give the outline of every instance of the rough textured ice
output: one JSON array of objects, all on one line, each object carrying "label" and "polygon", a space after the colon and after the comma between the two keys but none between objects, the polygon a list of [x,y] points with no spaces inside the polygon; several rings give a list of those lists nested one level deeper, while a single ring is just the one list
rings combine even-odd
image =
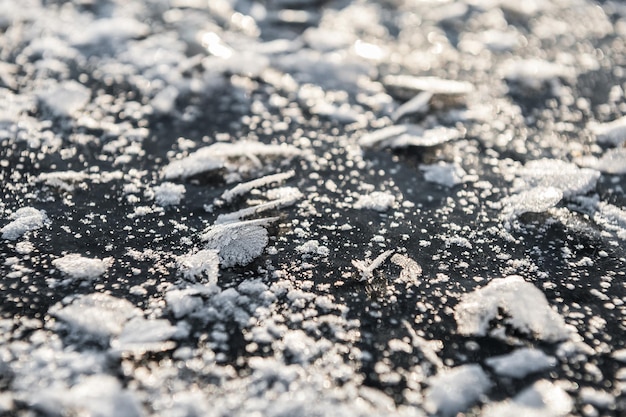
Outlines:
[{"label": "rough textured ice", "polygon": [[217,283],[219,271],[219,260],[218,251],[216,250],[203,249],[196,252],[181,256],[177,258],[178,268],[186,279],[191,279],[214,284]]},{"label": "rough textured ice", "polygon": [[354,208],[359,209],[369,209],[382,212],[389,210],[393,206],[395,202],[395,196],[388,192],[372,192],[372,193],[360,196],[356,203],[354,204]]},{"label": "rough textured ice", "polygon": [[543,212],[557,205],[563,199],[563,192],[559,189],[552,187],[536,187],[505,198],[501,201],[502,207],[502,214],[503,218],[510,220],[515,217],[526,212],[538,213]]},{"label": "rough textured ice", "polygon": [[425,408],[428,412],[441,417],[450,417],[464,411],[479,399],[492,385],[487,375],[479,365],[471,364],[473,365],[464,365],[441,372],[427,380],[428,388],[425,393]]},{"label": "rough textured ice", "polygon": [[516,378],[523,378],[529,374],[545,370],[554,367],[557,363],[555,358],[547,355],[543,352],[537,349],[531,348],[520,348],[509,354],[490,358],[484,362],[492,368],[494,372],[501,376]]},{"label": "rough textured ice", "polygon": [[508,400],[485,407],[483,413],[483,417],[516,417],[520,416],[529,417],[562,417],[568,415],[574,404],[571,398],[563,389],[551,382],[546,380],[539,380],[516,396],[512,400]]},{"label": "rough textured ice", "polygon": [[577,167],[575,164],[555,159],[542,159],[530,161],[517,171],[520,181],[515,187],[519,189],[529,189],[537,187],[546,187],[556,188],[562,191],[564,197],[568,197],[576,195],[584,194],[594,189],[601,173],[593,169],[581,168]]},{"label": "rough textured ice", "polygon": [[53,265],[66,275],[73,279],[79,279],[92,280],[102,275],[106,272],[113,262],[112,258],[99,259],[83,257],[79,254],[69,254],[67,255],[52,261]]},{"label": "rough textured ice", "polygon": [[626,148],[620,148],[610,149],[598,158],[592,156],[580,158],[576,162],[581,166],[594,169],[609,174],[614,174],[618,175],[622,174],[626,174]]},{"label": "rough textured ice", "polygon": [[12,221],[0,229],[3,239],[13,240],[17,239],[27,232],[41,228],[49,221],[45,212],[45,211],[36,209],[32,207],[24,207],[19,209],[9,217],[13,220]]},{"label": "rough textured ice", "polygon": [[167,206],[178,205],[182,200],[184,196],[185,192],[185,186],[180,184],[176,184],[169,182],[164,182],[158,186],[154,187],[155,201],[158,205],[163,206]]},{"label": "rough textured ice", "polygon": [[499,316],[499,310],[505,311],[504,323],[514,328],[520,332],[547,342],[555,342],[567,339],[571,334],[562,317],[551,307],[542,291],[519,276],[509,276],[504,278],[495,279],[485,286],[463,296],[460,303],[456,306],[454,314],[459,333],[465,335],[487,335],[491,321]]},{"label": "rough textured ice", "polygon": [[319,240],[310,240],[294,248],[305,256],[313,256],[317,255],[324,256],[328,256],[330,252],[328,247],[320,244]]},{"label": "rough textured ice", "polygon": [[505,63],[502,68],[503,77],[509,81],[514,81],[521,84],[525,87],[535,90],[541,89],[546,82],[556,81],[560,78],[569,79],[574,78],[576,74],[573,68],[560,64],[537,59],[529,59],[521,60],[515,59]]},{"label": "rough textured ice", "polygon": [[158,351],[170,349],[175,345],[169,339],[177,332],[177,328],[171,324],[168,320],[162,319],[152,319],[148,320],[142,317],[134,317],[125,324],[120,334],[112,341],[111,345],[114,350],[127,352],[142,353],[146,351]]}]

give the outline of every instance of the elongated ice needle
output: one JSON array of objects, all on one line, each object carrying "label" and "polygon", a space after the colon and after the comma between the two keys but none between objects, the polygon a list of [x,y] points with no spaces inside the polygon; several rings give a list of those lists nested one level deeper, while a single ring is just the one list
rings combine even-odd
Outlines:
[{"label": "elongated ice needle", "polygon": [[352,260],[352,264],[361,272],[361,281],[370,281],[373,276],[373,271],[381,265],[393,252],[393,250],[387,250],[371,261],[365,260]]}]

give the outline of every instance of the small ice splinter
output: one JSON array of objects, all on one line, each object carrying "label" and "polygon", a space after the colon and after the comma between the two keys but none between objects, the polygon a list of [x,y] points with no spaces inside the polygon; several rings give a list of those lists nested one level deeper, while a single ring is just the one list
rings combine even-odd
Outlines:
[{"label": "small ice splinter", "polygon": [[360,271],[361,275],[360,281],[370,281],[373,277],[373,271],[381,265],[393,252],[393,250],[387,250],[371,261],[365,260],[352,260],[352,264]]}]

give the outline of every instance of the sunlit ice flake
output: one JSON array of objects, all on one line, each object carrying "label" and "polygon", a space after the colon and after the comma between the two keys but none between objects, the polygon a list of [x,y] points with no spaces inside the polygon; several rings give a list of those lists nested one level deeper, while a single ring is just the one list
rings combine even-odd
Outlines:
[{"label": "sunlit ice flake", "polygon": [[436,375],[427,380],[428,388],[425,393],[425,409],[430,413],[443,417],[451,417],[466,410],[491,388],[492,383],[487,375],[479,365],[475,364],[470,364],[442,371]]},{"label": "sunlit ice flake", "polygon": [[459,333],[465,335],[486,336],[490,328],[490,322],[499,316],[500,309],[506,313],[505,324],[512,327],[522,333],[547,342],[556,342],[567,339],[571,336],[572,332],[563,319],[549,304],[543,292],[532,284],[525,281],[522,277],[513,275],[508,277],[495,279],[485,286],[463,296],[460,302],[455,308],[454,314]]},{"label": "sunlit ice flake", "polygon": [[590,156],[578,158],[575,162],[580,166],[594,169],[604,173],[617,175],[626,174],[626,148],[617,148],[608,150],[600,157],[596,157]]},{"label": "sunlit ice flake", "polygon": [[538,213],[544,212],[558,204],[563,199],[563,193],[560,189],[552,187],[536,187],[504,198],[501,202],[502,209],[501,213],[501,217],[506,220],[511,220],[520,215],[527,212]]},{"label": "sunlit ice flake", "polygon": [[205,248],[218,251],[220,259],[220,266],[226,268],[238,265],[246,265],[256,258],[261,255],[268,242],[268,233],[265,227],[278,219],[276,216],[272,218],[268,218],[215,225],[210,227],[201,235],[201,239],[206,242]]},{"label": "sunlit ice flake", "polygon": [[453,187],[466,181],[467,177],[467,173],[465,171],[459,164],[453,163],[447,163],[443,161],[439,161],[437,164],[429,165],[420,165],[420,170],[424,172],[424,179],[427,181],[439,184],[448,187]]},{"label": "sunlit ice flake", "polygon": [[359,39],[355,41],[354,46],[354,52],[359,56],[363,58],[375,61],[379,61],[386,57],[387,53],[383,48],[375,44],[363,41]]},{"label": "sunlit ice flake", "polygon": [[408,256],[397,253],[391,257],[391,262],[401,267],[402,270],[398,279],[401,282],[414,285],[420,285],[420,278],[422,274],[422,267],[414,260]]},{"label": "sunlit ice flake", "polygon": [[177,205],[180,203],[184,196],[185,192],[185,186],[180,184],[176,184],[169,182],[165,182],[153,188],[154,189],[155,201],[158,205],[163,207]]},{"label": "sunlit ice flake", "polygon": [[373,147],[405,148],[411,146],[431,147],[439,145],[458,138],[462,135],[457,129],[448,128],[441,126],[431,129],[425,130],[420,126],[412,124],[401,124],[382,128],[373,132],[367,133],[359,139],[359,145],[366,148]]},{"label": "sunlit ice flake", "polygon": [[[255,166],[260,165],[259,157],[281,156],[286,157],[292,157],[301,154],[300,149],[290,145],[281,144],[279,145],[269,145],[258,142],[244,140],[233,143],[225,143],[219,142],[209,146],[201,148],[188,156],[171,162],[164,168],[162,174],[165,179],[186,178],[205,172],[219,169],[225,167],[230,159],[241,159],[249,161]],[[240,166],[246,162],[239,161],[238,163],[233,163],[234,167]]]},{"label": "sunlit ice flake", "polygon": [[124,326],[120,334],[111,341],[112,353],[125,353],[142,354],[149,351],[160,351],[171,350],[176,344],[169,339],[177,333],[177,327],[173,326],[168,320],[162,319],[146,319],[142,317],[135,317],[128,321]]},{"label": "sunlit ice flake", "polygon": [[302,193],[286,197],[239,210],[235,212],[219,215],[215,223],[218,224],[228,223],[239,220],[246,217],[261,213],[265,211],[289,206],[295,204],[299,199],[303,197]]},{"label": "sunlit ice flake", "polygon": [[422,92],[430,92],[434,97],[441,98],[447,97],[450,99],[462,99],[467,95],[474,91],[474,87],[471,83],[464,81],[447,80],[442,78],[426,76],[427,77],[419,77],[407,75],[390,75],[383,78],[383,84],[396,95],[405,98],[411,98]]},{"label": "sunlit ice flake", "polygon": [[217,33],[213,32],[207,32],[200,35],[200,42],[203,47],[211,54],[218,57],[226,59],[231,57],[235,51],[231,47],[226,44]]},{"label": "sunlit ice flake", "polygon": [[430,107],[429,104],[433,96],[433,93],[429,91],[425,91],[416,95],[415,97],[401,105],[393,112],[391,116],[392,120],[396,121],[405,116],[411,114],[426,114],[429,110]]},{"label": "sunlit ice flake", "polygon": [[187,280],[195,280],[212,284],[217,283],[219,272],[219,252],[216,250],[203,249],[196,252],[192,252],[178,257],[177,260],[178,269]]},{"label": "sunlit ice flake", "polygon": [[396,200],[394,195],[388,192],[383,192],[378,191],[368,194],[360,196],[357,201],[354,205],[354,208],[359,209],[368,209],[377,211],[382,212],[389,210],[394,205]]},{"label": "sunlit ice flake", "polygon": [[245,194],[252,190],[257,189],[272,184],[282,182],[290,178],[295,174],[293,170],[288,172],[269,175],[243,183],[237,185],[231,189],[224,192],[220,198],[229,204],[235,197]]},{"label": "sunlit ice flake", "polygon": [[517,190],[524,189],[528,189],[536,187],[549,187],[556,188],[562,191],[564,197],[568,197],[576,195],[584,194],[594,189],[600,176],[600,172],[586,168],[580,168],[574,164],[565,161],[553,159],[542,159],[530,161],[515,173],[522,181],[515,184],[513,188]]},{"label": "sunlit ice flake", "polygon": [[590,123],[588,126],[596,138],[599,143],[606,143],[614,146],[618,146],[626,141],[626,115],[613,121],[605,123]]},{"label": "sunlit ice flake", "polygon": [[53,187],[66,192],[72,192],[76,183],[80,183],[88,178],[88,174],[84,172],[68,171],[58,171],[56,172],[48,172],[39,174],[36,180],[42,182],[51,187]]},{"label": "sunlit ice flake", "polygon": [[53,259],[52,264],[68,277],[75,279],[92,280],[104,274],[113,263],[113,258],[107,258],[101,259],[84,257],[79,254],[69,254],[54,260]]},{"label": "sunlit ice flake", "polygon": [[562,78],[568,80],[575,79],[576,71],[571,67],[556,63],[537,59],[529,59],[525,60],[515,59],[511,59],[503,64],[500,70],[504,79],[521,84],[523,86],[532,90],[539,90],[547,83],[557,81]]},{"label": "sunlit ice flake", "polygon": [[493,357],[486,359],[485,363],[494,370],[494,372],[500,376],[515,378],[523,378],[530,374],[546,370],[552,368],[557,365],[557,361],[554,357],[547,355],[539,349],[531,348],[520,348],[509,354]]},{"label": "sunlit ice flake", "polygon": [[373,277],[373,273],[375,269],[379,268],[382,264],[394,251],[392,250],[387,250],[382,253],[373,260],[372,261],[366,260],[352,260],[353,266],[359,270],[360,274],[360,281],[370,281]]},{"label": "sunlit ice flake", "polygon": [[562,417],[569,415],[574,403],[570,396],[560,387],[554,383],[546,380],[540,380],[517,395],[511,400],[506,400],[502,402],[488,405],[484,407],[482,417],[521,416],[530,417]]},{"label": "sunlit ice flake", "polygon": [[36,209],[32,207],[24,207],[19,209],[9,217],[13,220],[0,229],[3,239],[12,240],[16,240],[27,232],[42,228],[45,224],[49,223],[49,221],[45,211]]}]

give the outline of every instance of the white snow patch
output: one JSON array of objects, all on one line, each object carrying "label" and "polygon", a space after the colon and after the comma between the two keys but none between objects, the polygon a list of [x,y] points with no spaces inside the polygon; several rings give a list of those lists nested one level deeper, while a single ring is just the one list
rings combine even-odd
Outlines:
[{"label": "white snow patch", "polygon": [[520,348],[509,354],[486,359],[486,364],[490,366],[497,375],[514,378],[523,378],[529,374],[545,370],[554,367],[557,363],[555,358],[547,355],[543,352],[537,349],[531,348]]},{"label": "white snow patch", "polygon": [[535,187],[507,197],[501,200],[502,210],[501,214],[504,219],[511,220],[519,215],[527,212],[540,213],[545,211],[557,205],[563,197],[563,192],[559,189],[552,187]]},{"label": "white snow patch", "polygon": [[155,187],[154,186],[155,202],[159,205],[164,207],[167,206],[178,205],[184,197],[185,191],[185,186],[180,184],[176,184],[169,182],[165,182]]},{"label": "white snow patch", "polygon": [[395,202],[395,196],[388,192],[372,192],[372,193],[360,196],[357,201],[354,205],[354,208],[359,209],[368,209],[377,211],[382,212],[389,210],[393,206]]},{"label": "white snow patch", "polygon": [[559,78],[568,79],[575,79],[576,73],[574,68],[557,63],[536,59],[512,59],[504,63],[501,69],[504,79],[517,82],[527,88],[534,90],[540,90],[546,83],[553,82],[557,82]]},{"label": "white snow patch", "polygon": [[552,159],[542,159],[530,161],[521,168],[517,170],[516,174],[520,179],[514,184],[514,188],[518,190],[530,189],[538,187],[556,188],[562,191],[564,197],[569,197],[575,195],[585,194],[595,188],[597,181],[600,176],[600,172],[586,168],[579,168],[575,164],[560,160]]},{"label": "white snow patch", "polygon": [[441,126],[429,129],[425,129],[420,126],[411,124],[398,125],[388,126],[362,136],[359,140],[359,145],[363,147],[374,147],[405,148],[410,146],[427,147],[433,147],[461,137],[461,132],[456,129]]},{"label": "white snow patch", "polygon": [[121,332],[111,343],[111,347],[116,351],[142,353],[148,351],[160,351],[172,349],[175,345],[170,339],[177,331],[177,327],[173,326],[168,320],[162,319],[146,319],[142,317],[135,317],[128,321],[124,326]]},{"label": "white snow patch", "polygon": [[616,148],[614,149],[610,149],[604,153],[601,157],[597,158],[592,156],[583,157],[576,160],[577,164],[581,166],[594,169],[604,173],[617,175],[626,174],[626,148]]},{"label": "white snow patch", "polygon": [[219,260],[218,251],[214,250],[203,249],[196,252],[181,256],[177,258],[178,268],[186,279],[192,279],[213,284],[217,283],[219,272]]},{"label": "white snow patch", "polygon": [[543,292],[533,285],[525,281],[522,277],[513,275],[503,278],[495,279],[485,286],[463,296],[454,313],[459,333],[465,335],[486,335],[489,329],[489,323],[500,315],[498,311],[502,310],[506,313],[503,322],[521,332],[547,342],[555,342],[567,339],[571,332],[560,315],[551,308]]},{"label": "white snow patch", "polygon": [[479,365],[473,364],[469,365],[465,365],[443,371],[432,377],[427,380],[428,387],[425,393],[425,408],[427,412],[443,417],[450,417],[464,411],[479,399],[492,385],[487,375]]},{"label": "white snow patch", "polygon": [[67,80],[38,94],[38,97],[43,106],[49,110],[55,115],[69,117],[74,115],[77,111],[82,109],[90,101],[91,95],[91,90],[79,83],[73,80]]},{"label": "white snow patch", "polygon": [[595,134],[596,138],[599,143],[606,143],[614,146],[618,146],[626,141],[626,115],[611,122],[603,123],[590,123],[589,127],[593,134]]},{"label": "white snow patch", "polygon": [[489,405],[485,407],[482,416],[487,417],[522,416],[527,417],[562,417],[568,415],[574,404],[569,395],[561,388],[549,381],[545,380],[539,380],[531,386],[520,393],[511,400],[507,400],[499,403]]},{"label": "white snow patch", "polygon": [[49,221],[45,211],[36,209],[32,207],[24,207],[19,209],[9,217],[14,220],[0,229],[3,239],[16,240],[27,232],[41,228]]},{"label": "white snow patch", "polygon": [[463,168],[458,163],[447,163],[440,160],[437,164],[431,165],[420,165],[420,170],[424,172],[424,177],[426,181],[436,183],[447,187],[451,187],[463,183],[467,174]]},{"label": "white snow patch", "polygon": [[73,279],[79,279],[92,280],[104,274],[113,263],[113,258],[109,258],[101,259],[84,257],[79,254],[69,254],[52,261],[53,265],[66,275]]},{"label": "white snow patch", "polygon": [[296,251],[300,252],[305,256],[313,256],[317,255],[322,256],[328,256],[330,252],[329,248],[325,246],[320,244],[318,240],[310,240],[296,247]]}]

